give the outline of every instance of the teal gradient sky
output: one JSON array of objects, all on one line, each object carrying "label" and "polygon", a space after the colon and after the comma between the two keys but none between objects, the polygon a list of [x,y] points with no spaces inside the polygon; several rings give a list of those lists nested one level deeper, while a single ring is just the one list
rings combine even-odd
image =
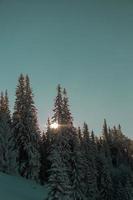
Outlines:
[{"label": "teal gradient sky", "polygon": [[31,79],[33,89],[35,96],[35,101],[39,114],[39,120],[41,127],[45,126],[47,117],[52,115],[53,101],[56,94],[56,87],[58,82],[67,88],[70,99],[71,108],[75,121],[75,125],[81,125],[85,120],[88,124],[90,129],[94,129],[97,134],[101,131],[104,117],[108,120],[109,125],[117,124],[121,124],[125,133],[132,138],[133,134],[133,0],[38,0],[0,0],[0,90],[8,89],[10,97],[10,104],[13,109],[15,90],[19,73],[28,73]]}]

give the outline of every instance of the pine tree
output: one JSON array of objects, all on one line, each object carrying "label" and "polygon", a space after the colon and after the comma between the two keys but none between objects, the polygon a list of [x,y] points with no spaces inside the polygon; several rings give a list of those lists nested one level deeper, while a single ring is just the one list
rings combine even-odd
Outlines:
[{"label": "pine tree", "polygon": [[64,87],[63,94],[63,103],[62,107],[63,115],[62,113],[63,117],[62,115],[63,120],[63,124],[71,127],[73,124],[73,119],[71,115],[71,113],[69,107],[69,101],[67,95],[66,89]]},{"label": "pine tree", "polygon": [[100,196],[99,194],[99,200],[112,200],[113,198],[113,188],[111,174],[110,169],[108,163],[108,161],[106,159],[104,150],[105,150],[103,146],[101,146],[99,154],[97,158],[97,169],[98,171],[97,182]]},{"label": "pine tree", "polygon": [[[73,152],[73,131],[75,130],[72,125],[72,121],[70,122],[72,119],[68,103],[68,99],[65,91],[64,97],[62,97],[61,87],[59,85],[58,87],[58,92],[55,103],[54,115],[52,119],[54,119],[53,123],[54,122],[60,123],[59,124],[59,128],[58,126],[57,130],[51,130],[53,131],[52,135],[54,135],[52,142],[52,146],[54,146],[54,152],[52,149],[52,153],[56,154],[56,156],[60,156],[58,158],[58,162],[60,162],[60,165],[59,163],[57,164],[58,168],[57,171],[56,178],[53,179],[53,166],[55,166],[55,160],[53,160],[53,156],[50,155],[51,166],[50,171],[50,180],[52,175],[52,183],[50,182],[51,185],[55,185],[60,184],[63,189],[59,190],[59,192],[57,188],[59,198],[64,199],[66,198],[71,199],[72,195],[72,179],[71,181],[72,173],[72,161],[71,157]],[[62,192],[64,193],[64,189],[65,189],[67,193],[68,193],[69,190],[69,195],[67,194],[63,195]],[[61,182],[65,179],[66,190],[63,183]],[[51,190],[54,192],[54,189]],[[58,184],[57,182],[58,179]]]},{"label": "pine tree", "polygon": [[104,148],[105,152],[104,150],[107,161],[108,159],[108,164],[109,164],[111,168],[112,166],[112,160],[111,156],[110,145],[111,141],[110,140],[110,136],[107,124],[105,119],[104,118],[103,132],[103,136],[102,134],[103,138],[103,144]]},{"label": "pine tree", "polygon": [[40,132],[37,119],[37,111],[34,104],[33,95],[30,85],[30,81],[28,75],[26,77],[26,89],[25,93],[26,103],[25,122],[25,128],[27,128],[27,136],[29,133],[30,138],[29,139],[28,150],[27,148],[29,155],[29,173],[28,175],[30,179],[33,179],[38,180],[39,173],[40,167],[40,155],[39,151],[40,145]]},{"label": "pine tree", "polygon": [[11,121],[9,107],[8,103],[8,99],[7,90],[4,97],[3,91],[1,94],[0,103],[0,155],[1,153],[0,160],[0,169],[1,171],[9,173],[10,169],[10,157],[11,155],[9,151],[10,146],[9,145],[9,140],[11,136]]},{"label": "pine tree", "polygon": [[40,171],[39,176],[40,182],[42,185],[46,182],[44,181],[47,181],[47,169],[48,171],[47,167],[48,169],[47,162],[47,142],[46,133],[44,132],[43,131],[40,143]]},{"label": "pine tree", "polygon": [[72,189],[71,192],[71,198],[74,200],[85,200],[86,198],[84,191],[85,185],[86,187],[84,180],[84,174],[85,166],[83,154],[80,148],[80,141],[78,140],[78,136],[76,130],[73,130],[72,138],[73,144],[72,142],[73,150],[71,153],[71,158],[70,156],[71,162],[71,180]]},{"label": "pine tree", "polygon": [[62,97],[62,90],[60,85],[58,85],[57,90],[57,95],[55,100],[55,104],[54,107],[55,107],[53,111],[54,113],[54,114],[52,118],[52,123],[54,123],[54,122],[59,124],[60,126],[62,123],[62,106],[63,102]]},{"label": "pine tree", "polygon": [[35,179],[36,180],[38,179],[40,164],[39,145],[39,141],[40,137],[39,134],[39,130],[37,122],[36,109],[34,105],[33,96],[32,91],[30,87],[29,77],[27,75],[26,78],[21,74],[19,80],[19,81],[16,92],[16,100],[14,108],[13,119],[13,126],[12,130],[15,143],[14,149],[15,149],[17,153],[16,160],[18,167],[18,171],[21,176],[31,179]]},{"label": "pine tree", "polygon": [[49,186],[49,191],[48,198],[46,199],[51,200],[70,200],[70,193],[71,189],[70,182],[67,171],[67,169],[63,161],[62,162],[61,150],[59,145],[57,145],[58,143],[57,141],[56,143],[52,145],[51,152],[49,158],[51,162],[50,174],[48,182]]},{"label": "pine tree", "polygon": [[50,162],[48,158],[50,154],[50,150],[53,143],[54,138],[52,129],[50,127],[50,120],[48,117],[47,124],[47,128],[46,132],[43,132],[41,139],[40,151],[41,159],[40,177],[41,182],[43,185],[45,181],[48,181],[48,173],[49,175],[48,171],[50,167]]},{"label": "pine tree", "polygon": [[85,162],[85,169],[84,180],[86,184],[85,191],[86,197],[87,197],[93,200],[97,200],[98,198],[97,178],[96,160],[96,149],[94,141],[94,135],[92,131],[91,136],[88,129],[88,125],[85,123],[84,122],[83,133],[83,144],[84,150],[83,150]]},{"label": "pine tree", "polygon": [[108,129],[106,119],[104,119],[103,130],[103,138],[108,141]]},{"label": "pine tree", "polygon": [[[68,125],[70,124],[70,119],[72,119],[71,114],[69,108],[68,102],[68,98],[66,96],[66,91],[63,99],[62,94],[61,86],[59,85],[58,84],[57,92],[57,96],[55,102],[54,114],[52,118],[54,121],[52,122],[56,122],[59,123],[59,128],[58,126],[57,130],[50,130],[50,134],[52,135],[53,144],[55,139],[56,142],[56,137],[58,137],[58,144],[62,150],[62,158],[66,160],[63,162],[67,162],[70,153],[71,137],[72,132],[73,128],[74,127]],[[66,154],[68,155],[63,155]]]},{"label": "pine tree", "polygon": [[81,128],[79,126],[77,131],[80,144],[82,143],[83,138],[82,137]]}]

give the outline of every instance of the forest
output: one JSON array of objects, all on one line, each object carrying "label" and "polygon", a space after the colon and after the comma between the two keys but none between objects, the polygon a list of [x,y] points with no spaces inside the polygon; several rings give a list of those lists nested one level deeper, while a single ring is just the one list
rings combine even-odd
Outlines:
[{"label": "forest", "polygon": [[121,125],[114,125],[114,127],[109,127],[105,119],[103,119],[103,125],[102,134],[97,135],[91,130],[89,128],[86,122],[83,123],[83,127],[75,127],[73,117],[70,108],[66,89],[62,89],[61,85],[57,85],[57,96],[55,97],[53,109],[53,115],[47,121],[47,129],[44,131],[40,131],[37,114],[37,109],[35,105],[33,92],[31,86],[29,76],[21,74],[19,77],[16,89],[16,97],[12,114],[9,107],[9,99],[7,91],[1,92],[0,101],[0,171],[7,174],[21,176],[27,179],[33,180],[42,185],[47,184],[49,189],[47,200],[133,200],[133,140],[128,138],[122,131]]}]

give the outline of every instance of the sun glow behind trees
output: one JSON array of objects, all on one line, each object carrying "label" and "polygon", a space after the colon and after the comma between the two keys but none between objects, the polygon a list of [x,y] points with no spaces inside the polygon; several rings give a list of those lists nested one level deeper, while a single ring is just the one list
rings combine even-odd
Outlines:
[{"label": "sun glow behind trees", "polygon": [[0,100],[0,171],[10,174],[18,174],[25,178],[34,180],[43,184],[47,183],[49,190],[47,200],[63,199],[64,200],[112,200],[116,199],[133,200],[133,161],[132,157],[133,153],[133,145],[132,141],[123,135],[120,124],[118,127],[109,128],[105,119],[104,122],[102,134],[100,137],[95,136],[94,131],[90,132],[87,124],[85,122],[82,130],[79,126],[78,130],[73,123],[73,118],[70,110],[68,97],[65,89],[58,85],[52,117],[48,118],[47,123],[47,130],[42,133],[39,129],[37,121],[37,115],[30,83],[29,77],[21,74],[18,83],[16,93],[16,98],[14,110],[12,117],[10,115],[10,111],[8,105],[8,96],[6,91],[5,94],[1,93]]},{"label": "sun glow behind trees", "polygon": [[59,124],[55,122],[53,123],[49,126],[53,129],[58,129],[59,128]]}]

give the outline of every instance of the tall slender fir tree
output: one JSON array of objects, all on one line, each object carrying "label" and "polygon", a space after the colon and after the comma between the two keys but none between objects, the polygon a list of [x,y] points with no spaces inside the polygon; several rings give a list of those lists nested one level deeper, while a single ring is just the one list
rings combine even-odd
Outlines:
[{"label": "tall slender fir tree", "polygon": [[31,179],[38,180],[40,164],[39,145],[39,130],[37,122],[36,109],[34,105],[33,96],[32,91],[30,87],[29,77],[27,75],[26,78],[21,74],[19,78],[19,81],[16,92],[16,100],[14,108],[13,119],[13,123],[12,130],[14,137],[15,141],[14,150],[15,148],[17,153],[16,158],[16,160],[19,174],[24,177]]}]

